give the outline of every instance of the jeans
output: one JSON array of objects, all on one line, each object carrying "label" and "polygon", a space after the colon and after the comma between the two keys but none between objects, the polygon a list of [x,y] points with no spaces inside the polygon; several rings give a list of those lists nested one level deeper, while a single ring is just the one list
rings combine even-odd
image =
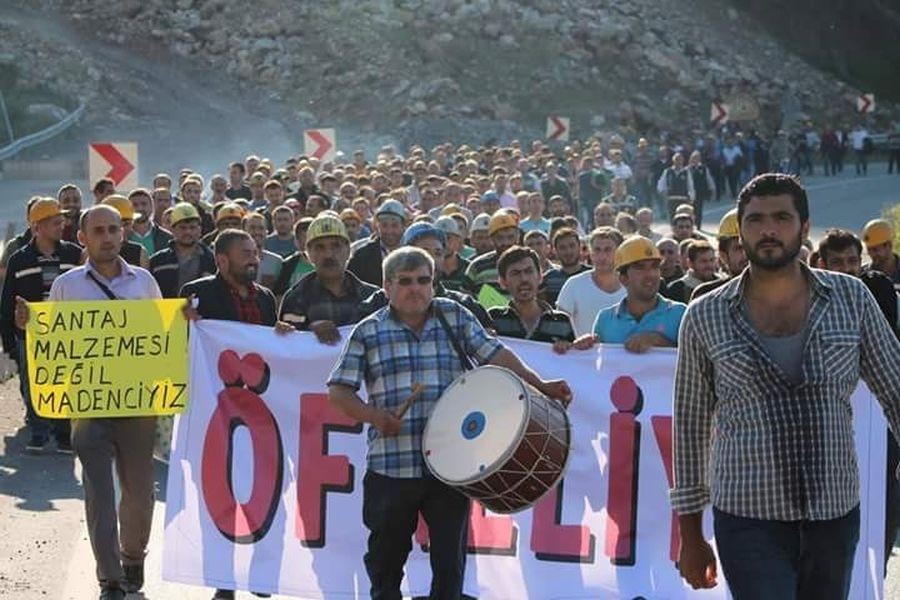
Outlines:
[{"label": "jeans", "polygon": [[858,505],[843,517],[825,521],[799,521],[789,522],[751,519],[728,514],[714,508],[714,526],[716,542],[726,581],[735,600],[844,600],[848,597],[855,551],[859,537],[860,513]]},{"label": "jeans", "polygon": [[400,588],[404,573],[403,569],[412,546],[411,538],[416,529],[420,511],[429,529],[430,559],[433,575],[430,594],[431,600],[457,600],[461,599],[465,567],[468,528],[469,500],[465,496],[429,475],[421,478],[401,479],[388,477],[368,471],[364,477],[363,522],[370,532],[364,561],[371,583],[371,599],[376,600],[402,600]]},{"label": "jeans", "polygon": [[68,419],[48,419],[38,416],[32,404],[31,400],[27,366],[27,353],[24,339],[19,339],[17,343],[18,347],[18,369],[20,393],[25,405],[26,413],[25,421],[33,438],[39,439],[46,442],[52,430],[57,440],[68,440],[70,435],[70,424]]}]

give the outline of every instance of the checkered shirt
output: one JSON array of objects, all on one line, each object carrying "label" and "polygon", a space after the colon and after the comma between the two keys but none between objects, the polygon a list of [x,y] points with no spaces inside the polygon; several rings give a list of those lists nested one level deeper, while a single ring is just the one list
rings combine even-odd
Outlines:
[{"label": "checkered shirt", "polygon": [[850,398],[861,376],[882,406],[892,430],[900,432],[900,343],[890,330],[870,293],[859,280],[845,275],[809,269],[803,265],[812,293],[800,384],[792,385],[764,350],[759,337],[739,307],[750,271],[689,305],[681,326],[674,396],[674,487],[670,492],[671,505],[680,514],[696,513],[710,502],[720,510],[741,517],[785,521],[833,519],[847,514],[859,501],[859,481]]},{"label": "checkered shirt", "polygon": [[[400,433],[396,436],[381,436],[375,427],[368,427],[367,467],[378,474],[396,478],[418,478],[426,473],[421,447],[426,422],[442,393],[463,371],[460,360],[447,333],[433,312],[426,320],[421,334],[417,334],[397,319],[388,305],[358,323],[352,332],[326,384],[341,384],[359,390],[365,381],[368,403],[378,408],[394,411],[401,405],[417,382],[424,386],[423,392],[406,413]],[[441,310],[464,351],[478,364],[488,363],[504,346],[497,339],[489,335],[471,313],[455,301],[435,297],[431,308]]]}]

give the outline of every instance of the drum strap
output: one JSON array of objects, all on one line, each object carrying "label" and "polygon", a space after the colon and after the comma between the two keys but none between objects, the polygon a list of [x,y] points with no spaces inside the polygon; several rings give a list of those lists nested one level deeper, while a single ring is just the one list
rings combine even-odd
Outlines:
[{"label": "drum strap", "polygon": [[446,319],[446,318],[442,310],[435,306],[434,311],[437,317],[448,336],[459,358],[463,371],[473,370],[476,366],[469,355],[465,353],[460,343]]}]

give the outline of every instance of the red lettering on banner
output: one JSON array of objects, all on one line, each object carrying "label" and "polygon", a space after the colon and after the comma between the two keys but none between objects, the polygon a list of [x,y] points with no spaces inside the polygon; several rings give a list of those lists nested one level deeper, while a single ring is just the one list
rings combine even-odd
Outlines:
[{"label": "red lettering on banner", "polygon": [[484,507],[476,502],[471,502],[468,537],[468,554],[475,554],[515,556],[517,546],[518,530],[512,518],[504,515],[488,516]]},{"label": "red lettering on banner", "polygon": [[300,423],[297,489],[297,506],[296,535],[303,546],[319,548],[325,545],[327,492],[353,493],[354,484],[354,468],[346,455],[328,455],[328,434],[333,431],[359,434],[362,430],[362,424],[348,417],[330,405],[326,393],[307,393],[300,396]]},{"label": "red lettering on banner", "polygon": [[610,390],[610,399],[619,412],[610,415],[609,474],[605,552],[612,564],[633,566],[636,560],[636,528],[638,497],[638,481],[641,425],[636,418],[643,408],[643,393],[631,377],[621,376],[614,381]]},{"label": "red lettering on banner", "polygon": [[530,546],[537,559],[547,561],[587,563],[594,563],[595,538],[586,525],[561,525],[562,515],[564,480],[560,480],[559,484],[534,506]]},{"label": "red lettering on banner", "polygon": [[[467,553],[472,554],[515,556],[517,548],[518,530],[512,518],[504,515],[488,516],[484,507],[478,503],[473,501],[470,506]],[[427,551],[429,543],[429,536],[428,527],[420,512],[414,538],[423,551]]]},{"label": "red lettering on banner", "polygon": [[[277,509],[283,478],[283,455],[281,439],[276,420],[259,395],[265,391],[269,380],[269,367],[258,354],[248,354],[242,360],[234,351],[226,350],[220,354],[218,365],[219,375],[227,388],[218,393],[218,404],[209,422],[203,448],[201,476],[204,501],[212,521],[225,537],[237,543],[253,543],[263,538],[270,527]],[[233,436],[235,429],[241,426],[248,427],[253,451],[253,482],[251,496],[247,503],[238,503],[234,496],[232,477]]]},{"label": "red lettering on banner", "polygon": [[[650,421],[663,463],[669,488],[673,487],[672,422],[672,416],[653,416]],[[670,558],[673,562],[678,560],[678,555],[680,532],[677,514],[673,509],[671,519]]]}]

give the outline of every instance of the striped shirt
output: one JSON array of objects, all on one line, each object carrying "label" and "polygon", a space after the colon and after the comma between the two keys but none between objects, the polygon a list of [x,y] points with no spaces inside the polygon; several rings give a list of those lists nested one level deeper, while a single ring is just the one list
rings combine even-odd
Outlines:
[{"label": "striped shirt", "polygon": [[793,385],[764,348],[759,335],[740,309],[750,270],[688,306],[680,331],[674,398],[674,488],[669,492],[673,508],[680,514],[697,513],[710,501],[719,510],[742,517],[785,521],[834,519],[844,515],[859,503],[859,481],[850,398],[861,376],[882,406],[892,430],[900,432],[900,344],[887,325],[870,293],[857,278],[811,269],[802,267],[812,287],[801,380]]},{"label": "striped shirt", "polygon": [[[396,318],[391,307],[386,306],[358,323],[352,332],[326,384],[340,384],[359,390],[365,382],[368,403],[378,408],[393,411],[399,408],[417,382],[424,386],[422,393],[406,413],[400,433],[395,436],[382,436],[374,426],[368,428],[367,468],[381,475],[398,478],[419,478],[426,473],[421,447],[425,425],[436,403],[445,390],[463,371],[460,360],[447,333],[433,311],[419,335]],[[431,307],[442,311],[462,349],[478,364],[488,363],[503,347],[500,341],[489,335],[470,312],[452,300],[435,297]]]}]

